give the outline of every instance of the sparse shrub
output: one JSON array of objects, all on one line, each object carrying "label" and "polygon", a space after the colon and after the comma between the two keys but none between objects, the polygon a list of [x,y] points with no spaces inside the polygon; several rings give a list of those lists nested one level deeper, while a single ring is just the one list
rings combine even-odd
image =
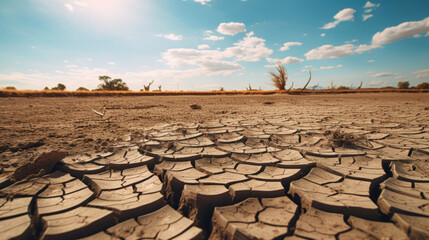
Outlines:
[{"label": "sparse shrub", "polygon": [[328,141],[328,146],[334,148],[338,147],[353,148],[370,148],[374,147],[372,145],[364,135],[355,134],[351,133],[347,133],[341,130],[341,126],[334,131],[328,130],[326,130],[324,134],[326,137]]},{"label": "sparse shrub", "polygon": [[88,91],[90,90],[84,87],[80,87],[75,91]]},{"label": "sparse shrub", "polygon": [[415,87],[418,89],[429,89],[429,83],[427,82],[423,82],[419,84]]},{"label": "sparse shrub", "polygon": [[13,86],[8,86],[3,89],[10,90],[18,90]]},{"label": "sparse shrub", "polygon": [[403,81],[405,82],[398,82],[398,88],[401,89],[408,89],[409,87],[409,82],[407,81]]},{"label": "sparse shrub", "polygon": [[115,79],[111,80],[111,77],[107,76],[99,76],[99,80],[104,82],[101,84],[100,84],[96,90],[113,91],[128,91],[129,89],[125,82],[122,81],[122,79]]},{"label": "sparse shrub", "polygon": [[52,90],[58,90],[63,91],[67,88],[66,87],[64,84],[58,83],[58,85],[57,86],[52,88]]},{"label": "sparse shrub", "polygon": [[347,90],[351,88],[344,86],[340,86],[336,89],[339,90]]},{"label": "sparse shrub", "polygon": [[249,83],[248,87],[246,87],[246,90],[249,91],[254,91],[257,89],[253,89]]},{"label": "sparse shrub", "polygon": [[219,91],[224,91],[224,87],[220,87]]},{"label": "sparse shrub", "polygon": [[285,87],[288,79],[287,72],[286,68],[281,64],[279,63],[276,68],[278,73],[270,72],[272,84],[274,86],[279,90],[285,90]]},{"label": "sparse shrub", "polygon": [[151,81],[151,83],[150,81],[148,85],[144,85],[144,91],[150,91],[150,86],[153,84],[154,80]]},{"label": "sparse shrub", "polygon": [[312,87],[312,89],[313,91],[317,89],[319,85],[319,83],[318,83]]}]

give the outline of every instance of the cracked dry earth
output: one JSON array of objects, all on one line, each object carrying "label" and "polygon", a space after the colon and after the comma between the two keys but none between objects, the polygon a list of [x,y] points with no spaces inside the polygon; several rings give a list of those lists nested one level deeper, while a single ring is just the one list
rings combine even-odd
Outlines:
[{"label": "cracked dry earth", "polygon": [[[362,105],[354,108],[319,108],[317,115],[303,108],[286,113],[275,111],[264,114],[195,123],[174,123],[141,129],[107,152],[87,152],[65,157],[50,174],[13,183],[2,175],[0,183],[0,239],[176,239],[416,239],[429,239],[429,110],[417,114],[380,111]],[[346,147],[331,147],[326,130],[339,129],[345,134],[362,135],[366,142]]]}]

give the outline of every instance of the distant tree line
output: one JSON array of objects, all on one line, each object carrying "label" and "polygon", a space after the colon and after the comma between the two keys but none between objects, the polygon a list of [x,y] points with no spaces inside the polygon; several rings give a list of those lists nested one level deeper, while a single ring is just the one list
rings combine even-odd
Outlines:
[{"label": "distant tree line", "polygon": [[[414,87],[411,87],[411,89],[429,89],[429,83],[427,82],[423,82]],[[404,81],[402,82],[398,82],[398,88],[401,89],[409,89],[410,87],[410,85],[408,81]]]},{"label": "distant tree line", "polygon": [[44,89],[45,90],[57,90],[62,91],[66,90],[66,86],[64,84],[60,83],[58,83],[56,87],[53,87],[50,89],[46,86]]}]

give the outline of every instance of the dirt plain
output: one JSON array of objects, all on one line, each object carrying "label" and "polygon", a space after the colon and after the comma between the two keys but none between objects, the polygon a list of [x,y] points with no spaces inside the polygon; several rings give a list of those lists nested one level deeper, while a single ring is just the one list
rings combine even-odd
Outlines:
[{"label": "dirt plain", "polygon": [[[11,237],[53,239],[69,239],[89,236],[95,239],[135,238],[188,239],[209,238],[213,239],[254,238],[318,239],[322,237],[336,239],[428,239],[429,233],[429,93],[360,93],[355,94],[297,95],[165,96],[22,98],[0,98],[0,155],[2,179],[0,193],[0,232]],[[41,154],[54,151],[66,152],[69,156],[53,168],[57,172],[16,183],[8,182],[7,178],[21,165],[33,161]],[[333,148],[329,133],[339,129],[354,136],[364,136],[355,145],[341,144]],[[117,153],[124,159],[129,154],[141,154],[133,160],[140,164],[118,164]],[[74,164],[92,164],[100,168],[94,171],[78,170]],[[60,183],[63,195],[56,195],[50,189]],[[78,223],[58,224],[59,219],[74,218]],[[74,182],[81,187],[67,192],[67,184]],[[35,190],[30,193],[23,190],[30,182]],[[157,185],[159,189],[145,192],[148,185]],[[111,151],[113,155],[98,156],[101,151]],[[14,231],[5,227],[6,223],[18,226]],[[59,196],[62,206],[52,207]],[[86,211],[92,214],[79,223]],[[104,113],[104,117],[98,116],[93,110]],[[190,105],[199,105],[201,109],[193,109]],[[166,215],[175,220],[165,222]],[[115,206],[128,204],[128,209]],[[18,206],[25,209],[19,213]]]}]

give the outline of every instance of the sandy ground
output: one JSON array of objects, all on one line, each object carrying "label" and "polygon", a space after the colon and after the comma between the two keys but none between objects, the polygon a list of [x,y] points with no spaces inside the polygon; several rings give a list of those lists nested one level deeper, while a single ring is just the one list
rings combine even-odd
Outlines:
[{"label": "sandy ground", "polygon": [[[159,239],[227,239],[231,238],[304,239],[429,239],[429,227],[429,93],[368,93],[362,94],[310,95],[124,97],[90,98],[65,97],[61,98],[0,98],[1,128],[0,149],[0,236],[5,238],[40,239],[73,239],[85,237],[89,239]],[[92,110],[104,113],[101,117]]]},{"label": "sandy ground", "polygon": [[[418,115],[429,110],[429,93],[363,93],[359,94],[308,95],[230,96],[156,96],[134,97],[87,97],[83,98],[75,97],[49,98],[0,98],[0,157],[5,168],[11,167],[10,172],[20,161],[28,159],[43,152],[58,150],[65,151],[70,154],[79,153],[95,149],[106,148],[122,137],[137,130],[147,127],[168,123],[179,122],[199,122],[203,121],[251,116],[264,116],[268,113],[292,113],[301,111],[305,109],[307,113],[316,116],[321,109],[329,109],[334,112],[363,107],[369,110],[376,109],[399,116]],[[106,120],[94,113],[92,109],[103,112],[104,107]],[[197,110],[191,109],[192,104],[200,105],[201,109]],[[423,124],[428,124],[427,119],[421,119]],[[391,119],[393,123],[398,119]]]}]

